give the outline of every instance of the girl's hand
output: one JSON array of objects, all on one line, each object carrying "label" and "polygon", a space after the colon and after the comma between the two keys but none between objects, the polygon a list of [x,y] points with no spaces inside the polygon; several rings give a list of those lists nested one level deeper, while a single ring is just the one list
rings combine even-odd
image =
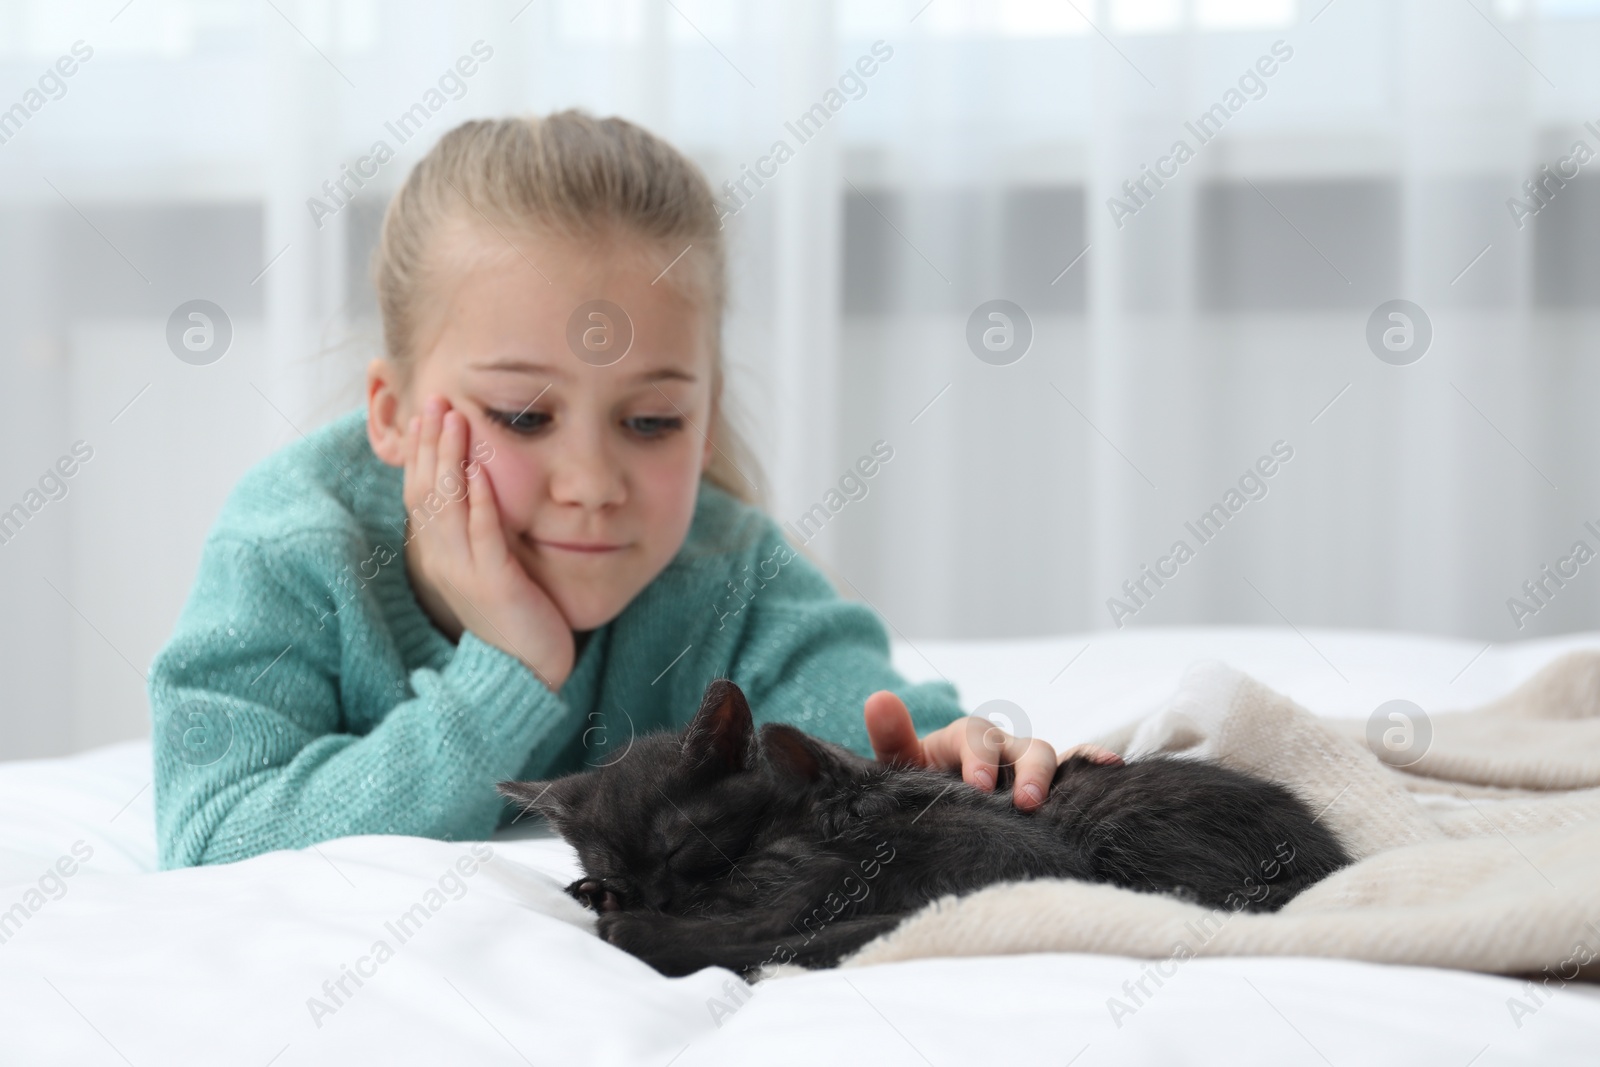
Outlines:
[{"label": "girl's hand", "polygon": [[403,495],[408,515],[406,550],[407,568],[421,604],[441,629],[457,640],[464,629],[521,660],[553,691],[557,691],[571,673],[575,657],[574,635],[564,616],[507,547],[491,483],[480,462],[467,467],[469,429],[465,416],[452,410],[445,399],[431,396],[407,428]]},{"label": "girl's hand", "polygon": [[1124,763],[1123,758],[1116,753],[1104,747],[1090,743],[1082,743],[1064,751],[1059,756],[1059,762],[1063,763],[1074,756],[1083,756],[1098,764],[1107,765],[1120,765]]},{"label": "girl's hand", "polygon": [[988,720],[966,715],[919,740],[904,702],[893,692],[885,690],[870,695],[863,710],[871,743],[879,761],[961,770],[963,781],[986,792],[994,790],[1000,761],[1014,766],[1013,803],[1019,810],[1030,811],[1042,804],[1060,762],[1073,755],[1085,755],[1099,763],[1121,764],[1121,757],[1099,746],[1087,744],[1076,746],[1058,759],[1053,747],[1042,740],[1018,738],[1000,729]]}]

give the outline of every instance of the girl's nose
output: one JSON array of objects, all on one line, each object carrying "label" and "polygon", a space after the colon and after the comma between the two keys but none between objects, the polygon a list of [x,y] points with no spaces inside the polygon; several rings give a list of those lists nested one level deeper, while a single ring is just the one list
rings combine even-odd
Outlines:
[{"label": "girl's nose", "polygon": [[554,502],[597,508],[621,503],[625,497],[625,484],[621,469],[597,435],[575,434],[553,459],[550,470],[550,490]]}]

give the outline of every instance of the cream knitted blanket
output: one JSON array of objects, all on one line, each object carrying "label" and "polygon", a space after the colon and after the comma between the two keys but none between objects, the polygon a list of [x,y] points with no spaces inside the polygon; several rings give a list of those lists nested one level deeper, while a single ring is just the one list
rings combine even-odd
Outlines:
[{"label": "cream knitted blanket", "polygon": [[1169,897],[1059,879],[1009,883],[935,901],[843,962],[846,968],[919,957],[1054,952],[1110,953],[1161,960],[1224,955],[1324,956],[1538,976],[1546,984],[1600,977],[1600,652],[1579,652],[1556,661],[1509,694],[1477,710],[1425,715],[1425,721],[1394,726],[1432,732],[1424,755],[1394,758],[1384,744],[1368,744],[1368,722],[1320,719],[1251,678],[1222,664],[1200,664],[1190,670],[1168,708],[1099,741],[1130,758],[1153,753],[1179,753],[1206,758],[1283,783],[1297,792],[1337,832],[1356,861],[1271,914],[1213,911]]}]

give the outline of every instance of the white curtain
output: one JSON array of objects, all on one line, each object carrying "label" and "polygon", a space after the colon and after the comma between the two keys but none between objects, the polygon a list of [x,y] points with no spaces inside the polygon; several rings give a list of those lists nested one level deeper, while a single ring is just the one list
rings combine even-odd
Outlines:
[{"label": "white curtain", "polygon": [[[79,440],[94,454],[0,546],[0,758],[68,751],[147,731],[142,676],[181,607],[204,533],[240,471],[359,400],[361,372],[377,341],[364,265],[385,200],[428,144],[467,117],[578,106],[643,122],[699,161],[715,186],[746,180],[728,206],[734,304],[726,329],[734,390],[769,479],[772,514],[798,527],[846,595],[869,600],[904,638],[989,637],[1202,622],[1421,630],[1500,640],[1597,625],[1600,582],[1572,551],[1580,539],[1600,551],[1593,402],[1600,379],[1600,162],[1574,158],[1577,141],[1600,154],[1600,3],[1481,0],[542,0],[472,3],[12,2],[0,6],[0,109],[22,101],[27,116],[0,123],[0,397],[0,510],[19,503]],[[317,224],[307,206],[480,41],[493,51],[347,205]],[[222,306],[234,330],[227,355],[203,367],[175,359],[164,333],[174,308],[197,298]],[[1433,335],[1422,359],[1385,363],[1367,343],[1369,317],[1393,299],[1420,306]],[[969,319],[996,299],[1021,307],[1033,337],[1023,357],[969,345]],[[80,40],[93,52],[68,76],[47,76]],[[1204,539],[1189,527],[1209,512],[1221,530]],[[1025,326],[982,314],[977,333]]]}]

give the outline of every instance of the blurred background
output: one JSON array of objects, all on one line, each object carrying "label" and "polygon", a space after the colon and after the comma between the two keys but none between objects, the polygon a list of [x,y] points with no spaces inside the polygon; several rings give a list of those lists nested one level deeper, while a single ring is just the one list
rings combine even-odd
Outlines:
[{"label": "blurred background", "polygon": [[[718,190],[756,169],[769,176],[727,196],[734,301],[725,331],[734,391],[765,471],[770,511],[789,523],[823,505],[805,534],[846,595],[866,598],[903,638],[989,638],[1201,623],[1423,631],[1497,642],[1600,625],[1600,573],[1574,545],[1600,551],[1600,360],[1600,2],[1589,0],[516,0],[439,4],[338,0],[3,0],[0,25],[0,758],[61,753],[148,733],[143,675],[182,607],[206,530],[242,470],[360,401],[362,367],[380,345],[366,263],[386,201],[429,144],[466,118],[578,106],[644,123],[696,159]],[[215,304],[221,358],[186,363],[168,340],[174,313],[195,299]],[[894,451],[861,498],[828,508],[843,473],[880,440]],[[324,190],[381,140],[396,154],[341,205]],[[479,42],[492,53],[468,78],[440,79]],[[793,155],[762,164],[781,139]]]}]

